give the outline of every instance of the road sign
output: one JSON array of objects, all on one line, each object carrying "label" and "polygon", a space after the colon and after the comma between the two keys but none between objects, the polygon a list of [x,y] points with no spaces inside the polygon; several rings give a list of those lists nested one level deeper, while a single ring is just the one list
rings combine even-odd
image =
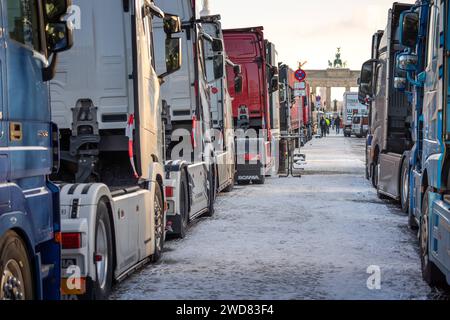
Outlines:
[{"label": "road sign", "polygon": [[301,82],[305,80],[307,76],[305,71],[301,69],[298,69],[295,73],[295,78],[299,81]]},{"label": "road sign", "polygon": [[306,88],[306,83],[304,82],[295,82],[294,85],[294,89],[299,90],[305,90]]}]

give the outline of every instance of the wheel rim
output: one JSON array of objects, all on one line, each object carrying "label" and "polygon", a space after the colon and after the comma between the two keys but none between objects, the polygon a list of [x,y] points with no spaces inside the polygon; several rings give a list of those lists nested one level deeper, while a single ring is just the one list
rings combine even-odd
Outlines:
[{"label": "wheel rim", "polygon": [[156,249],[159,253],[162,249],[162,244],[161,244],[163,236],[163,217],[161,205],[159,200],[156,196],[154,207],[155,205],[155,241]]},{"label": "wheel rim", "polygon": [[405,207],[408,203],[409,193],[409,175],[406,169],[404,173],[403,184],[403,193],[402,191],[404,203]]},{"label": "wheel rim", "polygon": [[97,233],[96,240],[96,260],[97,281],[102,289],[105,287],[107,278],[108,260],[108,246],[106,228],[104,223],[101,219],[98,223],[97,230],[96,235]]},{"label": "wheel rim", "polygon": [[26,300],[23,276],[20,266],[18,262],[14,260],[9,260],[5,265],[2,275],[0,283],[0,289],[1,287],[0,296],[0,300]]}]

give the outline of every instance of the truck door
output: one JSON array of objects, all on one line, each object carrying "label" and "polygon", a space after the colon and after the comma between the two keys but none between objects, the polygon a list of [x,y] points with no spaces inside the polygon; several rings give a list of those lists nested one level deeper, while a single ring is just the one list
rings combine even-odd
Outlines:
[{"label": "truck door", "polygon": [[134,2],[136,3],[135,20],[133,23],[136,45],[135,51],[136,57],[134,67],[136,75],[134,86],[135,98],[137,104],[135,112],[135,153],[137,160],[137,166],[139,175],[148,179],[151,165],[153,161],[152,155],[158,155],[158,139],[157,126],[161,112],[159,105],[159,82],[154,67],[154,60],[152,36],[153,32],[151,18],[142,16],[144,1],[139,0]]},{"label": "truck door", "polygon": [[30,0],[22,0],[20,1],[3,1],[4,7],[4,20],[7,27],[3,29],[6,43],[6,64],[7,76],[3,78],[6,88],[6,95],[8,99],[8,125],[2,129],[9,134],[8,141],[11,174],[10,179],[15,185],[14,191],[19,197],[22,190],[28,209],[36,231],[35,238],[38,242],[47,240],[52,236],[53,224],[51,195],[46,187],[46,175],[51,172],[52,160],[51,142],[49,137],[51,133],[50,120],[50,110],[48,94],[49,90],[47,83],[43,82],[42,73],[44,62],[45,44],[41,38],[41,14],[38,7],[38,1]]},{"label": "truck door", "polygon": [[[0,215],[8,211],[10,198],[9,187],[7,187],[5,183],[9,178],[9,160],[7,150],[7,133],[4,129],[6,126],[6,92],[4,82],[6,71],[5,66],[6,62],[5,38],[3,34],[0,39],[0,88],[1,92],[0,101]],[[2,8],[0,5],[0,28],[4,29],[4,22],[2,14]]]}]

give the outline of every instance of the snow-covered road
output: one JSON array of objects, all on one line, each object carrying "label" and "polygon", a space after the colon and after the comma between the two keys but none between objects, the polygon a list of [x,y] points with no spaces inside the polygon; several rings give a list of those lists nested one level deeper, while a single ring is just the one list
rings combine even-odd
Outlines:
[{"label": "snow-covered road", "polygon": [[[315,139],[302,150],[308,155],[303,178],[280,178],[268,179],[265,186],[236,187],[231,194],[220,195],[216,204],[216,215],[210,219],[201,219],[192,225],[186,239],[167,242],[163,260],[158,265],[150,265],[132,276],[115,288],[112,299],[365,299],[425,299],[446,298],[422,282],[416,235],[407,228],[407,218],[394,203],[386,203],[378,199],[369,182],[364,179],[364,140],[339,137],[330,137],[325,139]],[[381,289],[369,290],[367,284],[369,268],[381,271]]]}]

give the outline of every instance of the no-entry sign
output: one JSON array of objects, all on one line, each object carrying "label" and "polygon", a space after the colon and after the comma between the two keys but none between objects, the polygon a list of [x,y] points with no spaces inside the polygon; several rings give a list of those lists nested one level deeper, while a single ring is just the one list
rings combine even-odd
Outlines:
[{"label": "no-entry sign", "polygon": [[305,71],[301,69],[298,69],[295,73],[295,78],[299,81],[301,82],[305,80],[307,75]]}]

